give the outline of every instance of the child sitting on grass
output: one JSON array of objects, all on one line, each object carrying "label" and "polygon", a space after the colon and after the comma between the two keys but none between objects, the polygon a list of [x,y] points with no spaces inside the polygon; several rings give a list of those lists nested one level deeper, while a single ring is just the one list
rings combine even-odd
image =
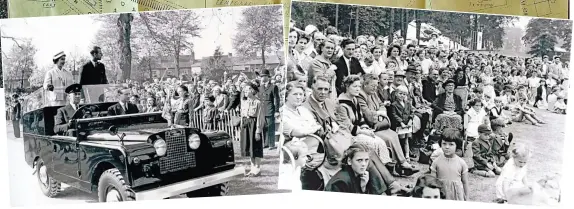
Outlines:
[{"label": "child sitting on grass", "polygon": [[504,111],[504,107],[503,98],[501,97],[496,97],[494,100],[495,104],[495,108],[494,106],[490,111],[489,118],[491,121],[497,119],[503,120],[504,124],[512,124],[510,117],[507,116],[503,111]]},{"label": "child sitting on grass", "polygon": [[495,160],[493,154],[498,152],[497,150],[493,150],[493,142],[492,131],[489,125],[482,124],[478,127],[479,137],[476,141],[472,142],[473,160],[474,164],[474,168],[471,169],[471,173],[481,176],[490,178],[494,177],[501,172],[501,168],[496,165]]},{"label": "child sitting on grass", "polygon": [[496,119],[491,121],[491,127],[493,131],[492,138],[493,138],[492,143],[493,156],[494,160],[494,164],[500,167],[504,166],[509,158],[508,152],[513,138],[513,133],[506,133],[504,129],[505,125],[504,121],[500,119]]},{"label": "child sitting on grass", "polygon": [[503,203],[507,202],[507,191],[510,189],[519,188],[524,186],[528,184],[526,176],[527,174],[527,162],[530,156],[530,152],[528,148],[523,144],[517,144],[510,152],[511,157],[505,165],[503,166],[501,174],[497,180],[496,185],[496,191],[497,203]]},{"label": "child sitting on grass", "polygon": [[525,120],[525,119],[529,122],[536,126],[541,126],[538,124],[545,124],[545,122],[540,119],[536,114],[535,110],[527,106],[527,97],[521,96],[518,101],[518,104],[515,105],[512,118],[514,122],[521,122]]}]

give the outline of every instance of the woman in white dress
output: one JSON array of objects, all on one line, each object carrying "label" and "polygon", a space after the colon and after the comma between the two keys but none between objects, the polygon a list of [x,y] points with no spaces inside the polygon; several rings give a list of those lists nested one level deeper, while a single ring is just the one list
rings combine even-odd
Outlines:
[{"label": "woman in white dress", "polygon": [[66,100],[64,90],[68,86],[74,84],[73,76],[70,71],[66,71],[63,67],[65,63],[66,54],[62,51],[53,57],[54,68],[48,71],[45,75],[43,86],[44,90],[46,90],[46,102],[45,106],[61,106],[66,104]]}]

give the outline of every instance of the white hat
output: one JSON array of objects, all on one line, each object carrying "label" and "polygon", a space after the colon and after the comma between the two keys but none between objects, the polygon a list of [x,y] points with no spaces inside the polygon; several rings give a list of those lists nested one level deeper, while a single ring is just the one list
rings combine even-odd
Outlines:
[{"label": "white hat", "polygon": [[66,56],[64,52],[65,51],[62,51],[60,52],[55,55],[54,54],[53,60],[57,60],[62,57],[65,56]]},{"label": "white hat", "polygon": [[316,26],[313,25],[309,25],[305,27],[305,32],[308,36],[309,35],[314,32],[318,30]]}]

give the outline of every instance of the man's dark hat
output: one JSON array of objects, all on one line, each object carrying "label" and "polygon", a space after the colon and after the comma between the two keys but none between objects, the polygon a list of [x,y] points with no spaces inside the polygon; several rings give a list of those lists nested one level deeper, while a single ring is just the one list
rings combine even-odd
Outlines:
[{"label": "man's dark hat", "polygon": [[269,70],[265,69],[266,70],[262,70],[261,73],[258,72],[254,73],[258,76],[270,76],[270,74]]},{"label": "man's dark hat", "polygon": [[456,82],[452,79],[449,79],[445,81],[442,85],[443,88],[447,87],[445,86],[451,83],[455,84],[454,83]]},{"label": "man's dark hat", "polygon": [[82,85],[78,84],[73,84],[71,85],[67,87],[66,86],[65,93],[67,94],[81,92],[82,90]]}]

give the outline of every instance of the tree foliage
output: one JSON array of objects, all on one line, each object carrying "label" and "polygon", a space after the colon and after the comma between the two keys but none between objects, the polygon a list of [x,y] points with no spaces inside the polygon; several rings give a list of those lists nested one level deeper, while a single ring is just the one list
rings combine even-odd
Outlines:
[{"label": "tree foliage", "polygon": [[121,80],[120,76],[122,71],[120,67],[121,49],[118,39],[120,36],[120,29],[115,26],[119,16],[118,14],[111,14],[109,15],[101,15],[95,16],[94,20],[100,24],[101,26],[97,32],[95,37],[98,37],[93,40],[93,45],[100,46],[102,50],[103,56],[101,62],[105,64],[106,68],[106,74],[109,80],[115,82]]},{"label": "tree foliage", "polygon": [[241,55],[251,57],[260,56],[265,67],[265,58],[267,53],[275,52],[281,49],[283,42],[282,31],[283,27],[282,16],[281,17],[282,8],[271,6],[265,7],[250,7],[243,10],[242,15],[242,20],[237,23],[237,32],[232,43],[235,50]]},{"label": "tree foliage", "polygon": [[530,49],[527,53],[534,56],[538,56],[540,57],[544,55],[548,55],[552,56],[554,53],[554,48],[556,44],[557,46],[557,40],[556,36],[550,33],[542,33],[542,34],[536,37],[532,42],[531,48]]},{"label": "tree foliage", "polygon": [[18,47],[12,47],[3,61],[3,81],[18,81],[22,82],[18,85],[23,87],[23,82],[30,77],[30,75],[37,71],[37,66],[34,60],[35,55],[37,51],[36,47],[33,44],[31,39],[24,39],[20,44],[19,42]]},{"label": "tree foliage", "polygon": [[[522,39],[527,45],[531,45],[535,44],[539,41],[541,36],[547,33],[552,36],[554,36],[557,41],[561,41],[562,43],[561,47],[570,52],[571,46],[572,26],[572,22],[567,20],[548,19],[536,18],[532,18],[528,23],[526,28],[526,32]],[[546,35],[544,36],[547,38],[549,37]]]},{"label": "tree foliage", "polygon": [[222,49],[219,45],[214,51],[214,52],[213,56],[209,57],[206,61],[202,62],[201,69],[201,73],[204,78],[211,79],[215,80],[215,79],[219,80],[224,77],[224,72],[228,71],[227,65],[227,61],[230,59],[225,55],[223,53]]},{"label": "tree foliage", "polygon": [[187,10],[178,10],[176,11],[170,11],[146,13],[139,13],[143,24],[147,32],[143,34],[145,39],[149,40],[155,43],[160,47],[164,54],[174,58],[177,76],[180,76],[179,58],[182,52],[193,49],[193,43],[191,42],[191,38],[200,36],[199,32],[201,31],[199,15],[193,11]]},{"label": "tree foliage", "polygon": [[[473,38],[476,34],[473,30],[474,25],[471,21],[471,14],[465,13],[443,12],[379,7],[327,4],[323,4],[300,2],[293,2],[292,9],[292,19],[294,19],[298,27],[302,29],[308,25],[316,25],[320,30],[324,30],[327,26],[336,24],[341,36],[354,37],[358,35],[389,36],[391,31],[401,31],[400,36],[406,39],[408,24],[414,20],[417,22],[416,28],[420,28],[420,23],[425,23],[431,25],[441,31],[442,35],[467,46],[471,45]],[[504,28],[517,18],[508,16],[479,15],[478,21],[478,25],[482,27],[484,45],[489,46],[494,49],[502,47],[505,33]],[[426,31],[418,29],[420,35]]]}]

